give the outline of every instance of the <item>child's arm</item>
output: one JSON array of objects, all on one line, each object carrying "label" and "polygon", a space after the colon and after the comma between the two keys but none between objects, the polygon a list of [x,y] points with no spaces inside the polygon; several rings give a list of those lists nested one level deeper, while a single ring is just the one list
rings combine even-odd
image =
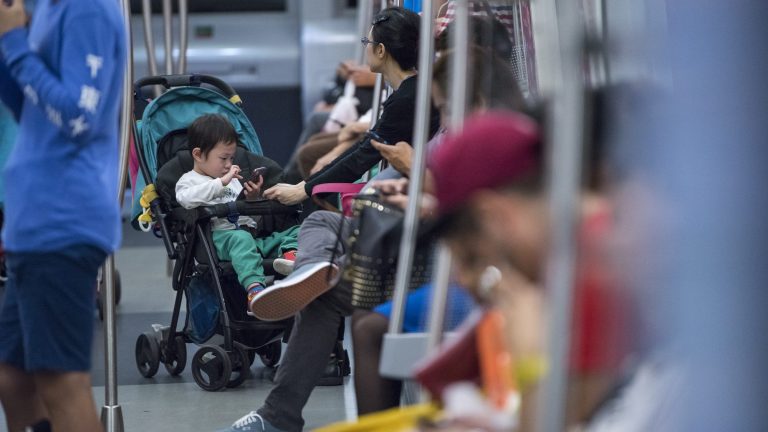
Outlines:
[{"label": "child's arm", "polygon": [[201,182],[197,182],[195,178],[183,176],[176,185],[176,200],[181,206],[187,209],[192,209],[200,206],[214,204],[213,200],[225,187],[220,178],[214,178]]}]

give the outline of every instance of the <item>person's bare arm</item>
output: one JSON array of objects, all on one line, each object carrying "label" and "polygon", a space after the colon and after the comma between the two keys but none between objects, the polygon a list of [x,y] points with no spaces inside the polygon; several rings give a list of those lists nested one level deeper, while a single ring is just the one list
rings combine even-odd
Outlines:
[{"label": "person's bare arm", "polygon": [[319,171],[332,162],[351,147],[358,141],[362,134],[368,130],[369,124],[365,122],[355,122],[347,125],[339,132],[338,143],[330,152],[318,159],[314,166],[310,171],[310,175],[314,174]]}]

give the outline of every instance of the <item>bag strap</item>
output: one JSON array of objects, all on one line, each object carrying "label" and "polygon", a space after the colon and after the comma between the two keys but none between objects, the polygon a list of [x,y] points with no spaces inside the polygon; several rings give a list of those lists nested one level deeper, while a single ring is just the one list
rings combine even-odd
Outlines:
[{"label": "bag strap", "polygon": [[[342,196],[342,203],[344,203],[344,197],[353,194],[357,194],[362,190],[366,183],[327,183],[315,186],[312,190],[312,199],[316,204],[325,210],[340,213],[340,210],[335,206],[328,202],[328,201],[317,196],[318,194],[329,193],[340,193]],[[348,209],[343,209],[346,214]]]}]

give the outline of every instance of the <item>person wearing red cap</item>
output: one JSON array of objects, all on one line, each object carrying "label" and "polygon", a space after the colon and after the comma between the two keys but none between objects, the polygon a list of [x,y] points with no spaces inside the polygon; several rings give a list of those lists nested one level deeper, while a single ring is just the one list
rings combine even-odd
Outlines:
[{"label": "person wearing red cap", "polygon": [[[440,231],[454,255],[459,280],[480,303],[498,306],[508,311],[508,340],[516,356],[541,358],[546,299],[541,289],[549,229],[549,215],[543,189],[543,152],[536,124],[521,114],[487,113],[468,120],[461,133],[450,136],[431,154],[430,167],[438,209]],[[616,382],[621,363],[632,350],[629,328],[630,318],[628,303],[616,288],[612,275],[606,267],[601,243],[610,229],[610,214],[605,200],[594,194],[586,193],[581,201],[582,224],[579,239],[579,258],[574,297],[573,342],[571,346],[568,419],[569,424],[583,421],[596,407]],[[502,277],[488,278],[490,274],[500,272]]]}]

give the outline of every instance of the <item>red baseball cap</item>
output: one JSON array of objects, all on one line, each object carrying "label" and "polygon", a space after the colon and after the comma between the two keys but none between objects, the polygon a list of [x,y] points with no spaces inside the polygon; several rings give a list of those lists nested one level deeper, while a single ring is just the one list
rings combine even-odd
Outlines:
[{"label": "red baseball cap", "polygon": [[508,112],[487,112],[468,119],[459,133],[449,135],[431,154],[429,165],[435,180],[436,196],[441,214],[451,213],[467,200],[475,191],[499,187],[536,172],[541,166],[542,153],[538,126],[533,120],[523,114]]}]

